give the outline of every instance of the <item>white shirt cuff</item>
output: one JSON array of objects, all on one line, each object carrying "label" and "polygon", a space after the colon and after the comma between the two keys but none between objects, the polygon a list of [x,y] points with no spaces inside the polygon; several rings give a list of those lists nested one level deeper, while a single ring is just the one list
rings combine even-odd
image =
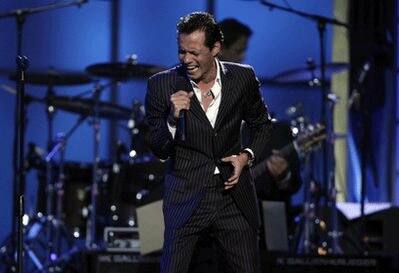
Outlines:
[{"label": "white shirt cuff", "polygon": [[168,129],[169,131],[172,135],[173,139],[175,138],[176,130],[176,126],[173,126],[168,123],[170,122],[167,122]]},{"label": "white shirt cuff", "polygon": [[251,154],[253,161],[255,158],[255,156],[253,151],[249,148],[245,148],[244,150],[249,152]]}]

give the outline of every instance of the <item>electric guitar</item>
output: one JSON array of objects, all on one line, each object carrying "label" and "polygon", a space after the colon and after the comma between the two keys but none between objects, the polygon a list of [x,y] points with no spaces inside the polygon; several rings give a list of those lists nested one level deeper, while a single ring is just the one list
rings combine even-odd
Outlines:
[{"label": "electric guitar", "polygon": [[[279,155],[288,160],[289,156],[293,153],[298,153],[301,157],[305,155],[318,148],[323,140],[326,139],[326,135],[325,126],[320,124],[314,125],[308,125],[304,131],[299,133],[294,141],[288,144],[279,150]],[[252,168],[252,174],[254,179],[255,179],[267,171],[267,165],[266,163],[269,158],[267,158],[262,161]]]}]

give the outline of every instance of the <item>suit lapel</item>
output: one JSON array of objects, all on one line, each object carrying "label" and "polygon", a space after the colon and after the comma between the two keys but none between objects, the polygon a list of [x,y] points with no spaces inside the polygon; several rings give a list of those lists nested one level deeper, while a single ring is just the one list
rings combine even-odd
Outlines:
[{"label": "suit lapel", "polygon": [[232,87],[234,83],[230,76],[228,69],[223,63],[219,62],[221,70],[220,73],[222,85],[221,94],[221,101],[215,124],[215,130],[217,130],[220,126],[226,113],[227,108],[230,103],[232,96],[228,93],[232,91]]}]

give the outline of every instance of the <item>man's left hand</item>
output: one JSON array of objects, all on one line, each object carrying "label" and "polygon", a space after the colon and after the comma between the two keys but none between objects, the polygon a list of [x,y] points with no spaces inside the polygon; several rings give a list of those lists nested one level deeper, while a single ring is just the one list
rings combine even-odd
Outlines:
[{"label": "man's left hand", "polygon": [[249,159],[248,155],[246,153],[242,153],[238,155],[234,155],[223,158],[222,159],[223,162],[229,162],[233,165],[234,169],[233,174],[224,184],[225,185],[224,189],[227,190],[235,186],[238,182],[241,173],[243,168],[248,165]]}]

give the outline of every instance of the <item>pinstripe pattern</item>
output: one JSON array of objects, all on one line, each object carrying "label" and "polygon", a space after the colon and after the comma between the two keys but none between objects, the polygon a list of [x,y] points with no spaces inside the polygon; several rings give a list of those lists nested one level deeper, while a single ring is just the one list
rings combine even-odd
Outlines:
[{"label": "pinstripe pattern", "polygon": [[[185,272],[185,261],[182,265],[180,258],[176,264],[172,257],[190,256],[197,237],[193,236],[184,241],[184,247],[175,247],[176,230],[184,228],[196,216],[192,213],[197,210],[202,211],[206,196],[205,185],[212,181],[215,165],[219,168],[223,182],[230,176],[232,171],[231,165],[222,163],[220,159],[226,156],[239,153],[242,149],[241,145],[240,128],[242,120],[245,120],[252,133],[253,141],[247,146],[256,154],[262,154],[270,135],[270,122],[267,112],[260,95],[258,82],[251,67],[247,66],[221,62],[222,98],[214,129],[210,124],[196,97],[192,97],[190,110],[186,114],[186,132],[187,138],[185,142],[173,139],[166,125],[166,120],[170,110],[169,96],[175,91],[176,77],[186,77],[180,66],[158,74],[149,79],[146,98],[146,106],[147,120],[150,130],[148,137],[149,145],[157,156],[164,159],[169,158],[170,163],[164,183],[164,200],[165,240],[163,266],[163,272]],[[225,214],[232,218],[231,223],[222,226],[230,229],[247,231],[248,227],[239,226],[240,220],[245,219],[253,229],[257,229],[259,225],[259,215],[253,182],[248,169],[244,169],[236,186],[229,191],[228,197],[235,201],[230,207],[237,208],[236,213],[229,213],[228,209]],[[233,250],[236,242],[221,232],[218,236],[221,245],[228,249]],[[253,254],[253,246],[248,249],[239,251],[239,256],[249,259],[247,254]],[[207,218],[208,222],[201,224],[201,228],[208,225],[211,220]],[[240,261],[237,257],[230,261]],[[168,271],[172,268],[177,271]],[[249,237],[246,241],[251,242]]]},{"label": "pinstripe pattern", "polygon": [[228,272],[246,273],[255,272],[259,272],[259,266],[257,242],[257,230],[250,225],[236,205],[229,192],[223,191],[223,182],[220,176],[215,175],[208,184],[204,187],[204,195],[199,204],[183,227],[177,228],[172,228],[165,232],[165,240],[164,249],[161,266],[161,272],[187,272],[194,246],[198,239],[201,232],[205,230],[214,238],[221,250],[222,255],[228,267]]}]

